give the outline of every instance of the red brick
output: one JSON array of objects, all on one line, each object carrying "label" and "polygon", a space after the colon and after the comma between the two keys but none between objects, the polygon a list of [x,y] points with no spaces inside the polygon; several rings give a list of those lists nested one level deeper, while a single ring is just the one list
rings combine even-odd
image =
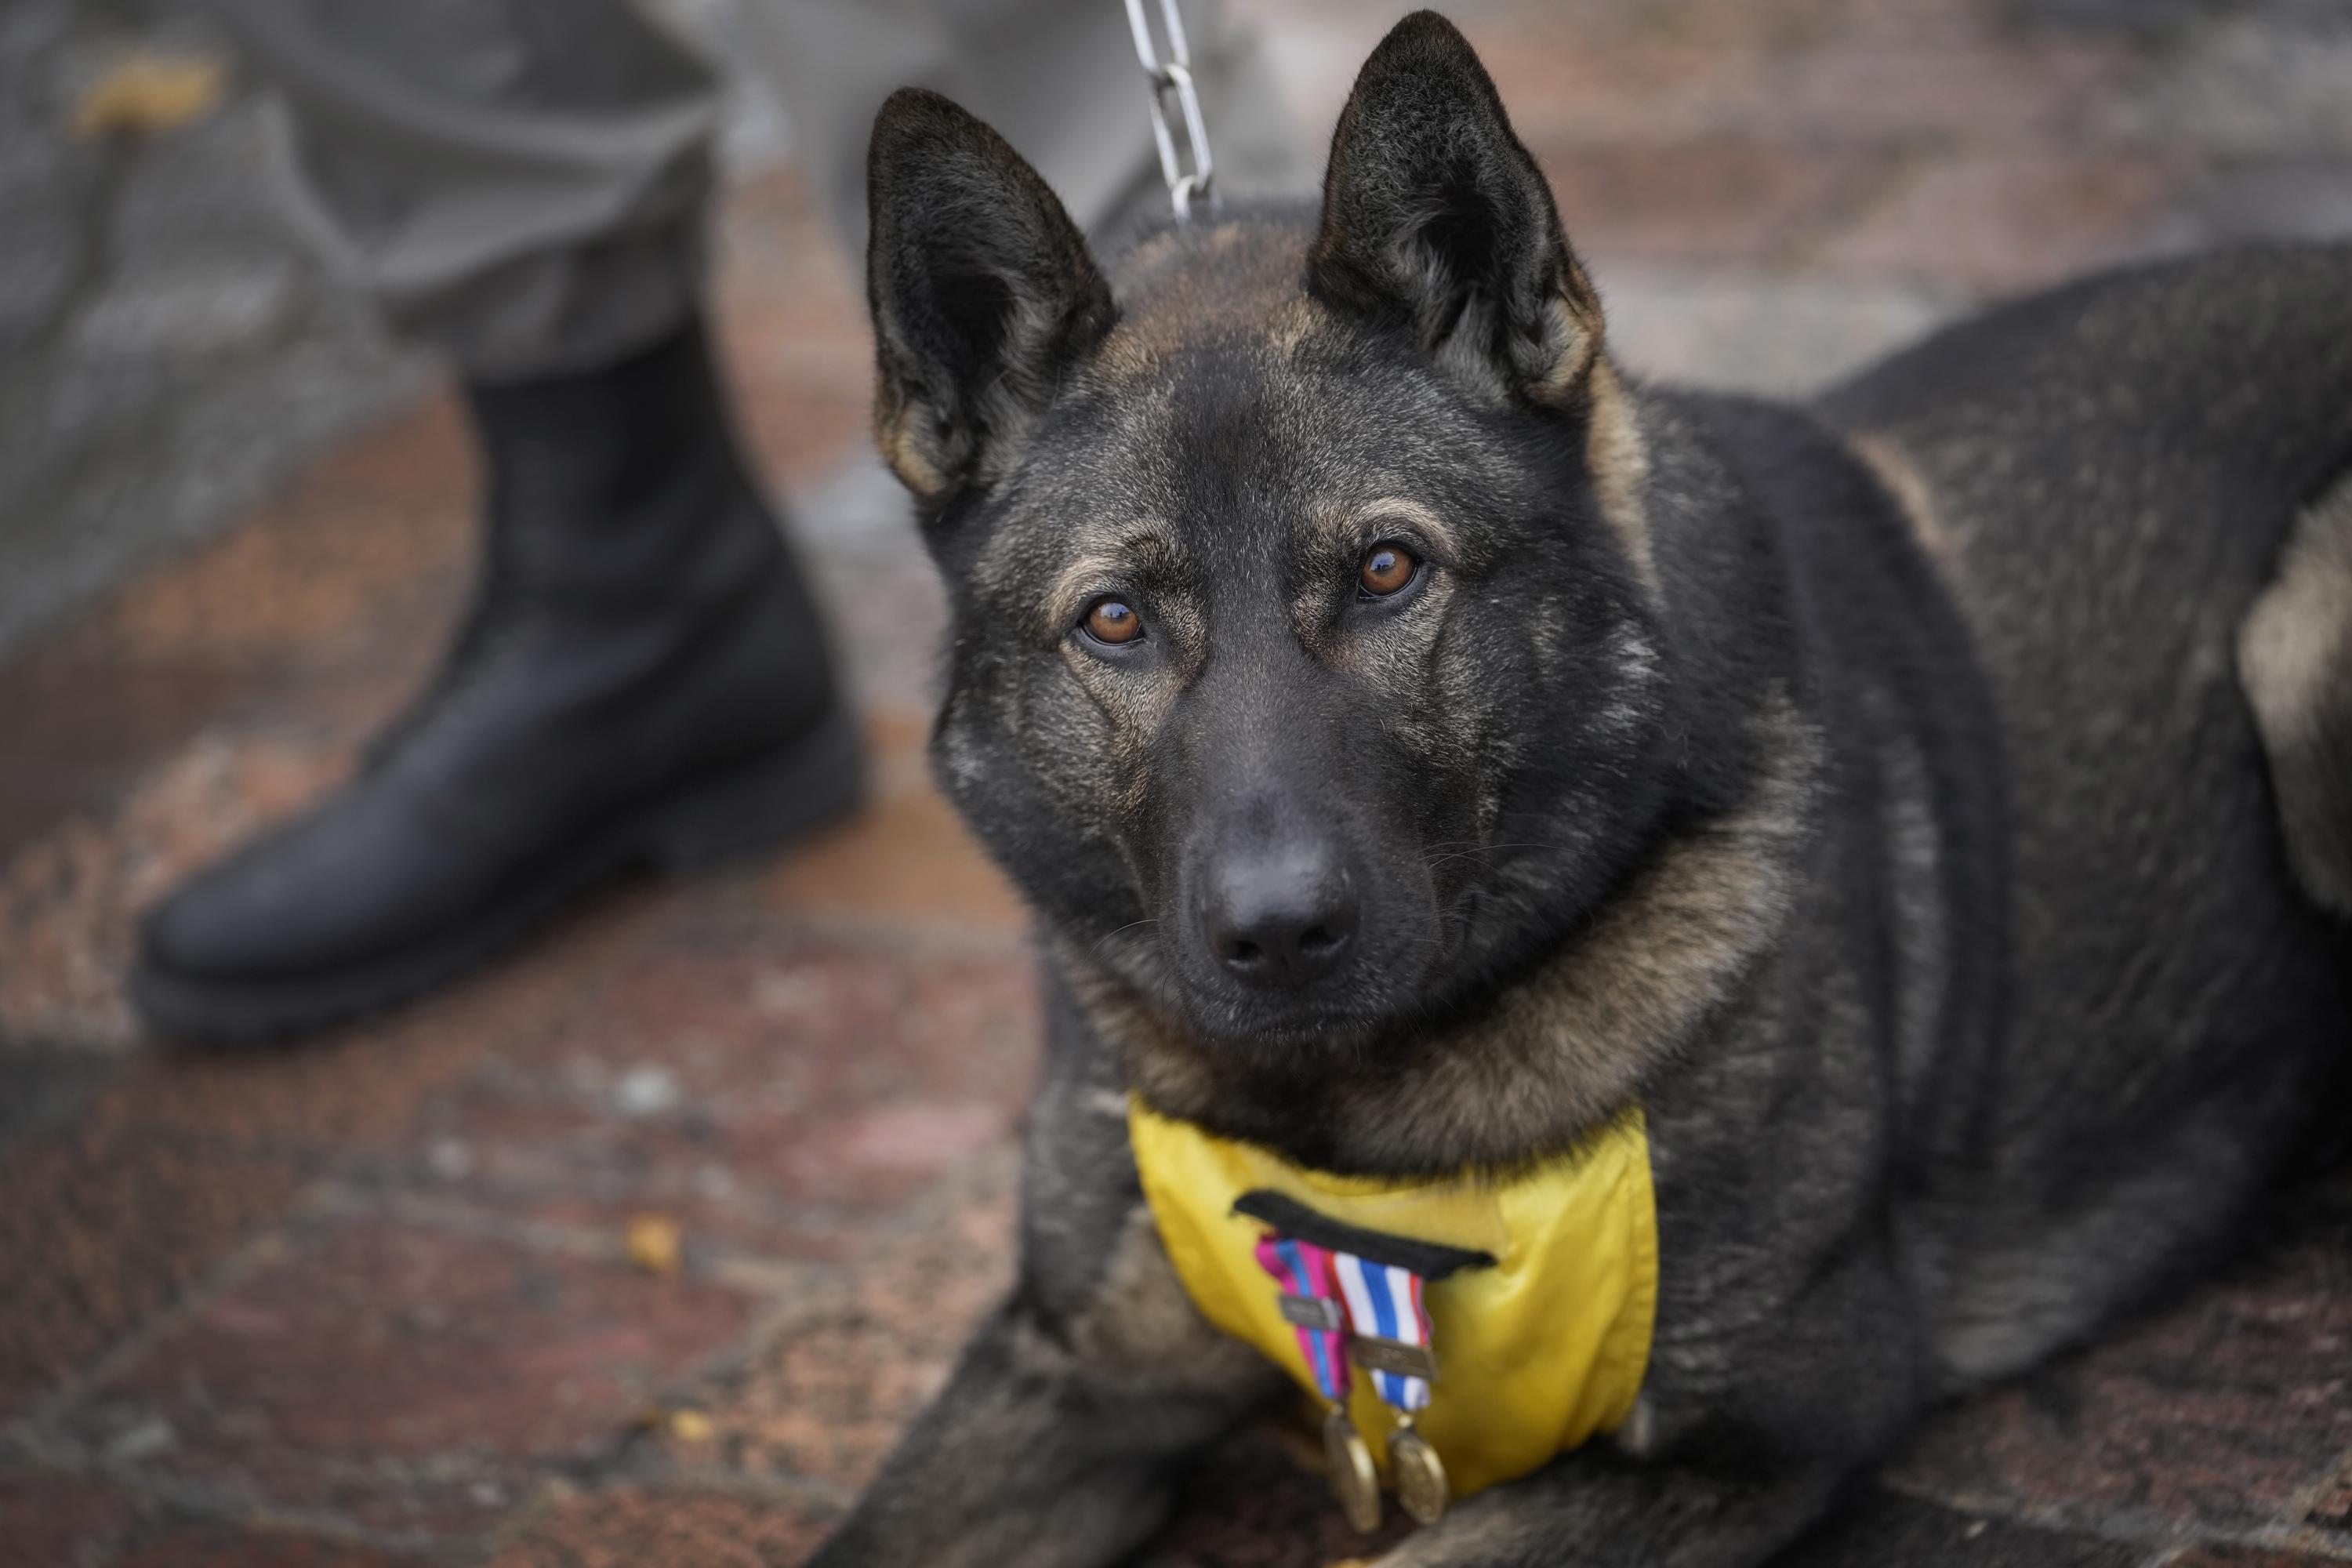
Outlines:
[{"label": "red brick", "polygon": [[799,936],[754,911],[740,924],[684,921],[614,954],[564,1026],[506,1049],[423,1114],[404,1157],[415,1178],[436,1190],[550,1218],[612,1228],[637,1211],[663,1212],[699,1237],[799,1256],[839,1256],[864,1224],[901,1205],[963,1159],[1006,1138],[1033,1083],[1040,1040],[1032,972],[1021,956],[918,955]]},{"label": "red brick", "polygon": [[1720,266],[1769,260],[1822,229],[1851,198],[1850,192],[1875,177],[1869,160],[1733,135],[1662,145],[1635,143],[1582,146],[1538,139],[1532,143],[1552,187],[1572,242],[1594,258]]},{"label": "red brick", "polygon": [[0,711],[9,715],[9,765],[0,772],[0,868],[44,832],[76,812],[104,804],[157,757],[182,743],[250,686],[250,674],[222,659],[128,662],[110,651],[74,639],[0,667]]},{"label": "red brick", "polygon": [[1960,43],[1984,36],[2002,21],[2001,0],[1679,0],[1673,5],[1626,5],[1620,0],[1552,0],[1546,4],[1478,7],[1465,17],[1465,26],[1482,51],[1500,53],[1521,34],[1542,29],[1582,43],[1590,52],[1606,58],[1645,45],[1673,44],[1768,59],[1828,38],[1895,37]]},{"label": "red brick", "polygon": [[[451,514],[471,504],[478,479],[476,453],[459,397],[446,387],[322,457],[280,493],[272,510],[328,511],[346,504],[429,509],[441,530],[449,530]],[[459,532],[445,531],[441,537],[453,542],[463,537]]]},{"label": "red brick", "polygon": [[813,200],[797,171],[787,168],[762,176],[737,191],[722,213],[719,316],[727,330],[726,357],[737,399],[737,419],[760,458],[786,484],[804,484],[824,477],[870,429],[872,350],[856,266]]},{"label": "red brick", "polygon": [[734,1339],[747,1322],[748,1302],[732,1291],[689,1276],[656,1279],[626,1268],[370,1217],[339,1225],[207,1305],[97,1394],[73,1418],[81,1436],[102,1443],[107,1426],[160,1419],[175,1441],[144,1462],[153,1472],[242,1492],[267,1504],[329,1510],[374,1529],[453,1531],[476,1529],[522,1499],[541,1467],[576,1462],[609,1450],[669,1384]]},{"label": "red brick", "polygon": [[261,1530],[226,1523],[184,1523],[153,1534],[119,1560],[111,1568],[425,1568],[426,1558],[284,1530]]},{"label": "red brick", "polygon": [[318,1165],[335,1166],[396,1147],[412,1130],[424,1104],[502,1050],[511,1050],[559,1027],[580,991],[576,969],[597,963],[611,945],[626,943],[643,903],[624,899],[415,1007],[279,1049],[241,1052],[163,1050],[148,1053],[128,1068],[89,1109],[92,1125],[133,1132],[172,1131],[252,1151],[293,1152]]},{"label": "red brick", "polygon": [[1618,9],[1615,17],[1567,6],[1517,8],[1467,19],[1517,129],[1529,142],[1657,145],[1717,137],[1768,140],[1811,149],[1874,150],[1929,146],[2033,146],[2078,140],[2087,108],[2107,100],[2137,62],[2129,48],[2105,41],[2044,37],[2025,43],[1990,29],[1937,25],[1913,3],[1876,26],[1829,5],[1722,2]]},{"label": "red brick", "polygon": [[0,1258],[7,1259],[8,1289],[0,1294],[0,1414],[57,1384],[177,1298],[239,1243],[286,1211],[299,1182],[287,1164],[194,1149],[172,1140],[78,1130],[33,1139],[0,1156]]},{"label": "red brick", "polygon": [[664,1447],[678,1462],[824,1480],[849,1489],[863,1486],[895,1443],[904,1425],[942,1384],[966,1339],[1009,1287],[1012,1279],[1013,1163],[1009,1154],[979,1168],[961,1199],[916,1232],[876,1246],[863,1259],[844,1297],[783,1335],[744,1367],[698,1396],[713,1425],[711,1439],[689,1444],[667,1436]]},{"label": "red brick", "polygon": [[2031,150],[2061,141],[2087,107],[2105,100],[2136,60],[2129,51],[2115,47],[2049,38],[2026,46],[2013,39],[1948,40],[1839,35],[1781,56],[1770,62],[1767,88],[1751,111],[1754,129],[1817,145],[1923,145]]},{"label": "red brick", "polygon": [[694,1564],[698,1568],[785,1568],[806,1560],[832,1525],[829,1517],[812,1509],[731,1496],[622,1488],[577,1498],[526,1527],[491,1558],[485,1568],[653,1568],[671,1564]]},{"label": "red brick", "polygon": [[2013,290],[2042,284],[2128,253],[2179,184],[2180,171],[2166,160],[2137,155],[1999,154],[1952,157],[1927,163],[1822,247],[1815,259],[1831,271],[1883,275],[1980,292]]},{"label": "red brick", "polygon": [[1514,26],[1478,31],[1487,38],[1484,56],[1517,131],[1531,145],[1656,147],[1728,134],[1755,124],[1773,89],[1769,58],[1688,37],[1647,38],[1596,48],[1589,35],[1570,26],[1517,18]]},{"label": "red brick", "polygon": [[1017,931],[1029,923],[1025,906],[928,776],[918,751],[923,721],[895,716],[875,727],[876,765],[871,799],[860,814],[795,850],[766,879],[765,890],[780,908],[797,913],[847,915],[865,920],[916,921],[1003,933]]},{"label": "red brick", "polygon": [[30,1568],[79,1568],[109,1562],[116,1545],[131,1530],[135,1515],[131,1501],[110,1486],[72,1478],[26,1471],[0,1473],[0,1556]]}]

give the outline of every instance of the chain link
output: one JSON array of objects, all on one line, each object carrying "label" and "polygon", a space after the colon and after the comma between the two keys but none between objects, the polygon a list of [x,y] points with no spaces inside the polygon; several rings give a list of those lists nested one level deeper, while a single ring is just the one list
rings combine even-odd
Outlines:
[{"label": "chain link", "polygon": [[[1150,85],[1150,111],[1161,169],[1178,223],[1188,222],[1194,199],[1214,200],[1213,158],[1190,61],[1186,39],[1175,0],[1159,0],[1168,37],[1167,60],[1160,60],[1142,0],[1124,0],[1139,58]],[[1183,128],[1184,148],[1192,165],[1188,171],[1180,154],[1168,104],[1172,92]]]}]

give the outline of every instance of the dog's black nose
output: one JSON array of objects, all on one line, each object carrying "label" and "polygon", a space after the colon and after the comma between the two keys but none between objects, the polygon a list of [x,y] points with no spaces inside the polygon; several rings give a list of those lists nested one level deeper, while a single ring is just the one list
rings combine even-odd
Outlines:
[{"label": "dog's black nose", "polygon": [[1297,845],[1265,852],[1230,855],[1218,871],[1204,912],[1207,941],[1214,956],[1231,974],[1255,986],[1300,988],[1338,969],[1356,934],[1360,908],[1349,878],[1321,846]]}]

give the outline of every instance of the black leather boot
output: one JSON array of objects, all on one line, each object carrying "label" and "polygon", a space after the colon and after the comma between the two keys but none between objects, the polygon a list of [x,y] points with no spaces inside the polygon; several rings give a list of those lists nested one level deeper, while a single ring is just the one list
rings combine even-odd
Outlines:
[{"label": "black leather boot", "polygon": [[607,371],[536,383],[468,389],[490,481],[485,567],[475,606],[439,678],[375,743],[358,779],[311,811],[191,879],[149,915],[130,987],[137,1006],[158,1033],[199,1042],[248,1042],[313,1029],[416,995],[476,965],[582,896],[635,868],[679,868],[783,841],[853,806],[861,784],[859,734],[837,686],[817,615],[773,517],[754,490],[731,439],[703,334],[698,325]]}]

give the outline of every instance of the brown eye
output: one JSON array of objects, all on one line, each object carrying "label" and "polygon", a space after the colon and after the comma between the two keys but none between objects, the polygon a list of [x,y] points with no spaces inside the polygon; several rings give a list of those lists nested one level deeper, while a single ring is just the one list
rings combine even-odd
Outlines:
[{"label": "brown eye", "polygon": [[1087,632],[1097,641],[1113,646],[1127,644],[1140,637],[1142,630],[1139,616],[1126,602],[1114,598],[1104,598],[1095,603],[1087,613],[1083,624]]},{"label": "brown eye", "polygon": [[1360,580],[1364,590],[1374,596],[1388,596],[1398,593],[1411,582],[1419,564],[1417,559],[1400,545],[1381,542],[1366,551],[1360,565]]}]

